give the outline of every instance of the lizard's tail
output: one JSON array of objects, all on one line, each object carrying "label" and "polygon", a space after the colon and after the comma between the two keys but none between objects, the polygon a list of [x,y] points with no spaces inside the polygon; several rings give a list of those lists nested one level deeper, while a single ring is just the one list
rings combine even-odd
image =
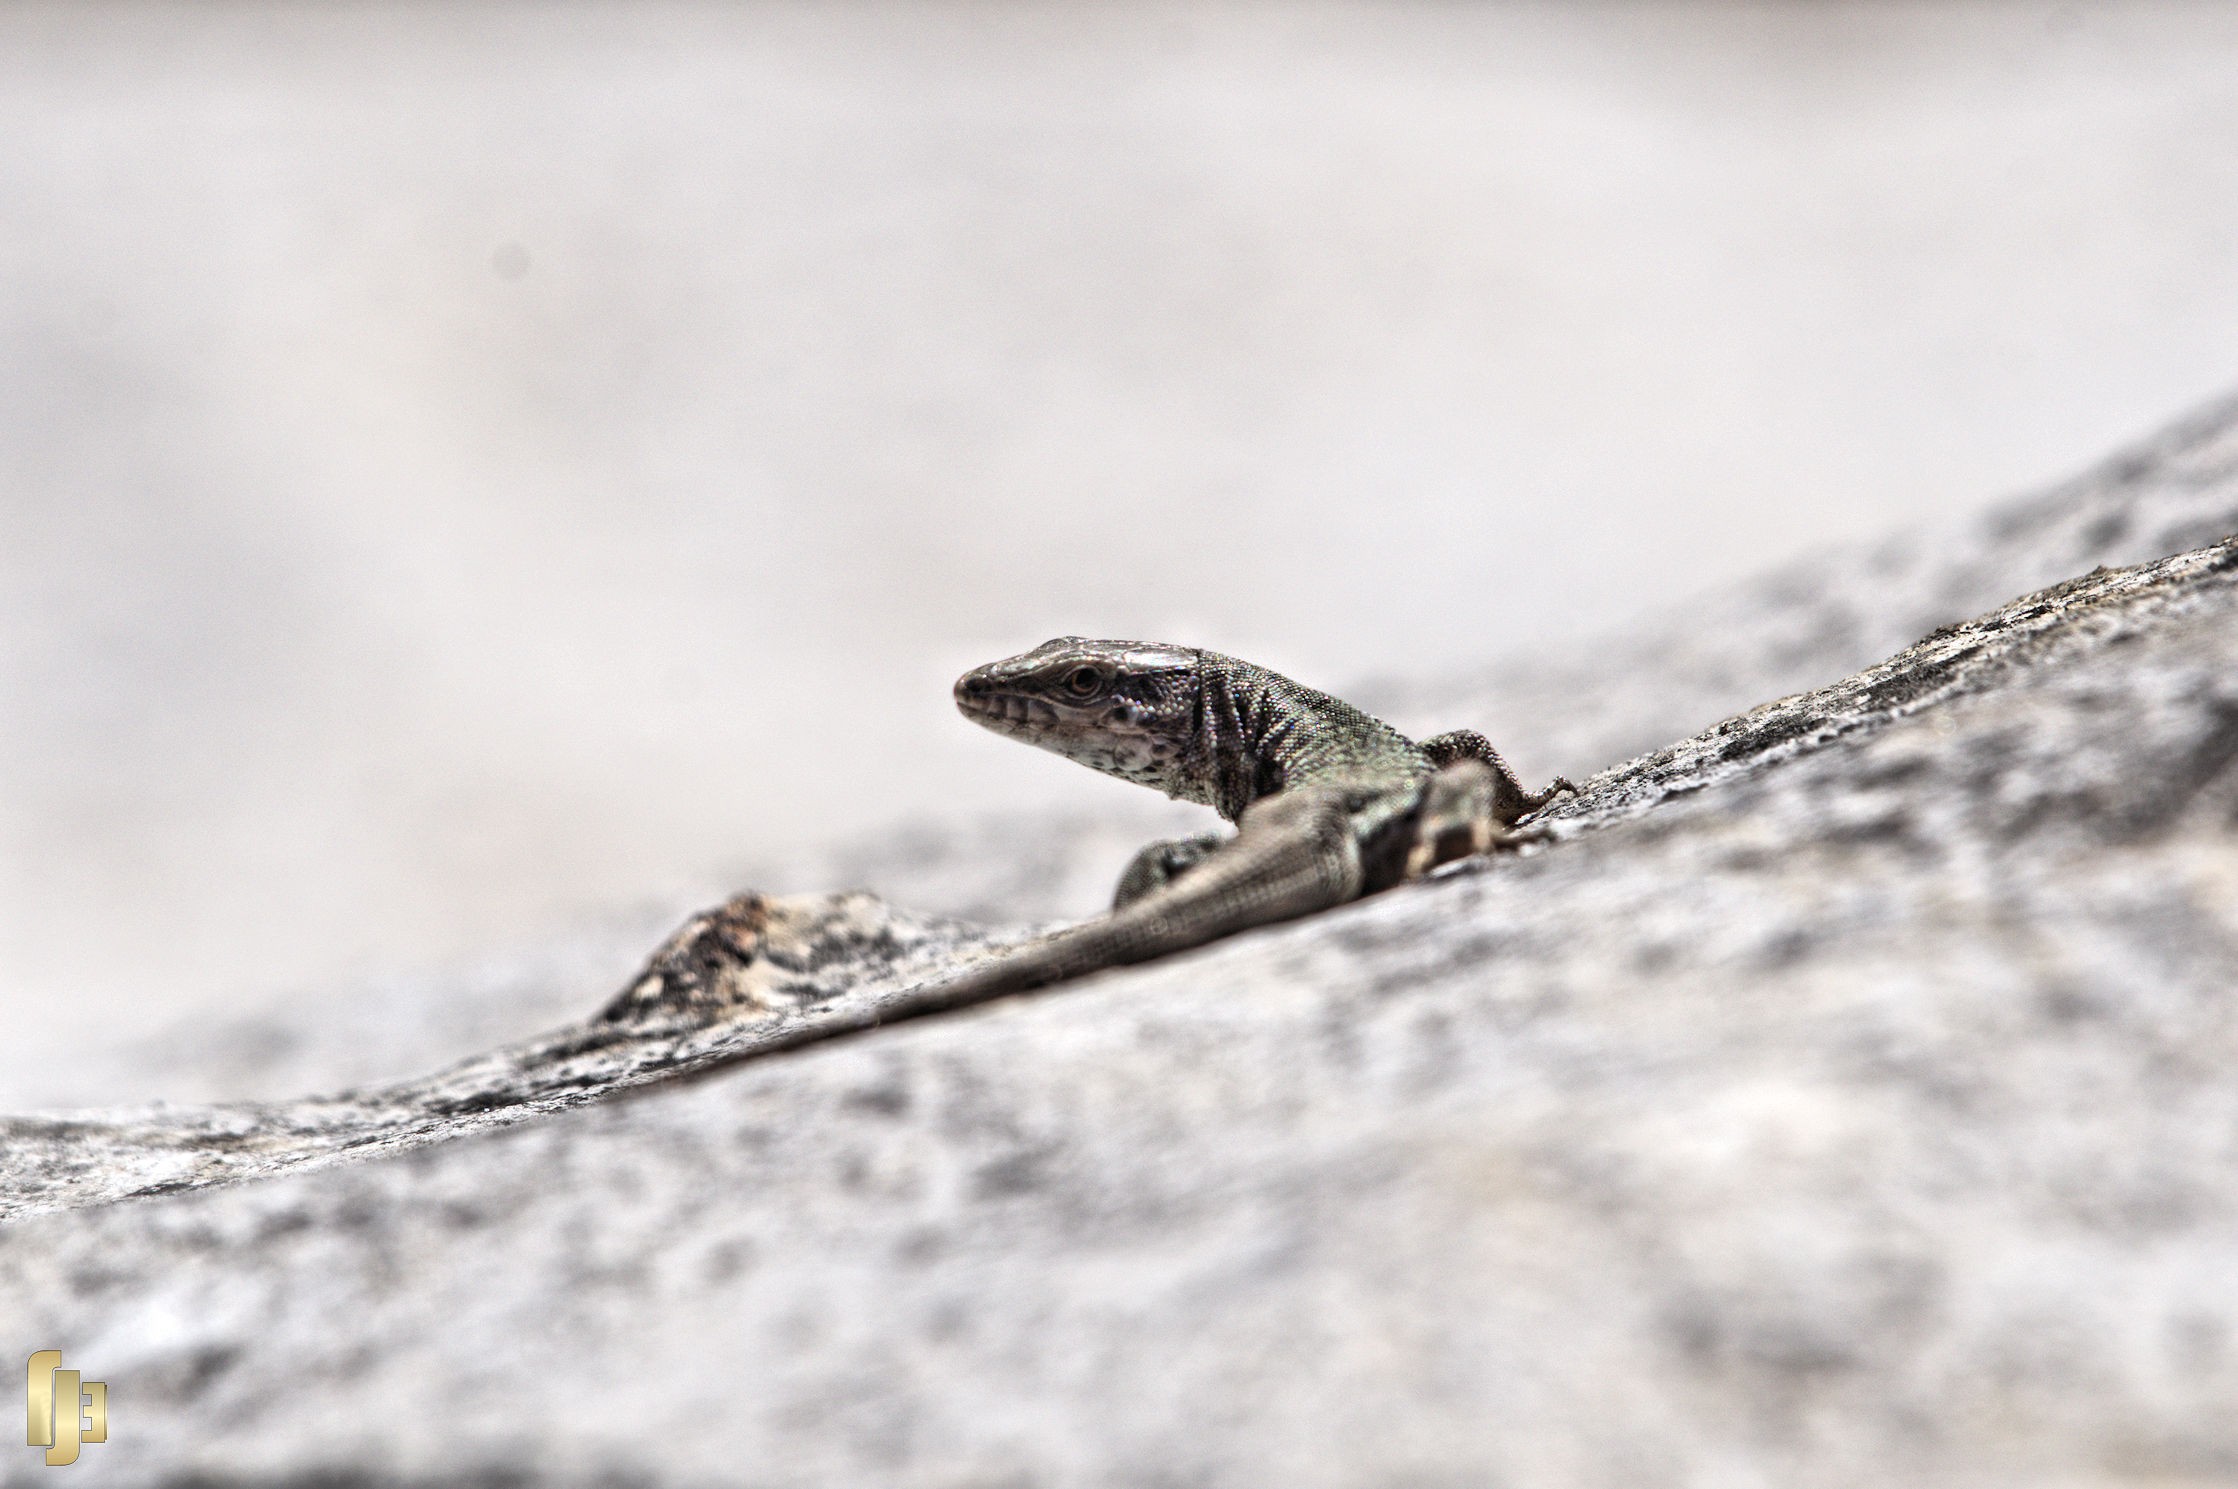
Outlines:
[{"label": "lizard's tail", "polygon": [[961,1007],[1101,970],[1179,952],[1252,927],[1310,914],[1357,897],[1364,877],[1358,844],[1342,793],[1303,787],[1265,798],[1244,812],[1236,839],[1172,882],[1108,914],[1028,944],[946,982],[929,984],[881,1010],[885,1021]]}]

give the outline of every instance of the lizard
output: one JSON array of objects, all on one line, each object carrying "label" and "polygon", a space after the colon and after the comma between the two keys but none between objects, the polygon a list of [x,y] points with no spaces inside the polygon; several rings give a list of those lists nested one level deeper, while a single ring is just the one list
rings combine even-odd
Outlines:
[{"label": "lizard", "polygon": [[954,684],[954,699],[966,719],[1101,771],[1213,809],[1238,830],[1153,843],[1138,853],[1121,876],[1109,913],[1035,940],[908,999],[911,1013],[955,1007],[1193,948],[1248,928],[1304,916],[1417,878],[1443,863],[1532,837],[1516,823],[1574,785],[1560,776],[1541,792],[1529,792],[1483,735],[1462,729],[1416,742],[1350,704],[1237,658],[1190,647],[1066,636],[968,672]]}]

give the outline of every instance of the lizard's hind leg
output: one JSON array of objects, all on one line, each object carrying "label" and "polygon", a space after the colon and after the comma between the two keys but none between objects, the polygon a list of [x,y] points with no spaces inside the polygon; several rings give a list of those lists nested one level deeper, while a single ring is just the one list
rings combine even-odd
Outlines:
[{"label": "lizard's hind leg", "polygon": [[1577,793],[1577,787],[1565,777],[1556,777],[1542,792],[1530,793],[1486,737],[1474,730],[1455,730],[1426,739],[1419,746],[1434,765],[1443,769],[1465,761],[1481,762],[1494,775],[1494,792],[1500,821],[1505,824],[1541,807],[1561,793]]},{"label": "lizard's hind leg", "polygon": [[1414,841],[1406,860],[1403,877],[1410,880],[1457,859],[1482,854],[1503,843],[1519,843],[1544,837],[1543,828],[1512,829],[1514,777],[1503,778],[1482,760],[1466,758],[1441,768],[1429,781],[1415,819]]},{"label": "lizard's hind leg", "polygon": [[1150,844],[1137,853],[1120,879],[1113,899],[1113,909],[1121,908],[1166,885],[1196,866],[1231,840],[1229,834],[1213,831],[1187,838],[1161,841]]}]

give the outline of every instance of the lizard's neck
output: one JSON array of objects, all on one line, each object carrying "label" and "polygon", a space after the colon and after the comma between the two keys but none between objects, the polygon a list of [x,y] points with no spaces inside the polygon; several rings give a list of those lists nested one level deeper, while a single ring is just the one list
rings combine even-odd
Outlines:
[{"label": "lizard's neck", "polygon": [[1203,653],[1190,772],[1205,791],[1201,798],[1231,822],[1256,799],[1301,783],[1355,779],[1383,788],[1429,771],[1423,752],[1397,731],[1345,703],[1266,670],[1212,653]]}]

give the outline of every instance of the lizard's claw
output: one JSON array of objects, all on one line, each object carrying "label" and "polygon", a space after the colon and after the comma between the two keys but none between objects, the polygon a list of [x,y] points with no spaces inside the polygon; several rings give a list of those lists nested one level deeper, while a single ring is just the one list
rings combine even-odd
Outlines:
[{"label": "lizard's claw", "polygon": [[1558,776],[1543,791],[1526,797],[1523,804],[1526,813],[1538,811],[1558,796],[1565,794],[1576,796],[1580,794],[1580,789],[1566,777]]}]

